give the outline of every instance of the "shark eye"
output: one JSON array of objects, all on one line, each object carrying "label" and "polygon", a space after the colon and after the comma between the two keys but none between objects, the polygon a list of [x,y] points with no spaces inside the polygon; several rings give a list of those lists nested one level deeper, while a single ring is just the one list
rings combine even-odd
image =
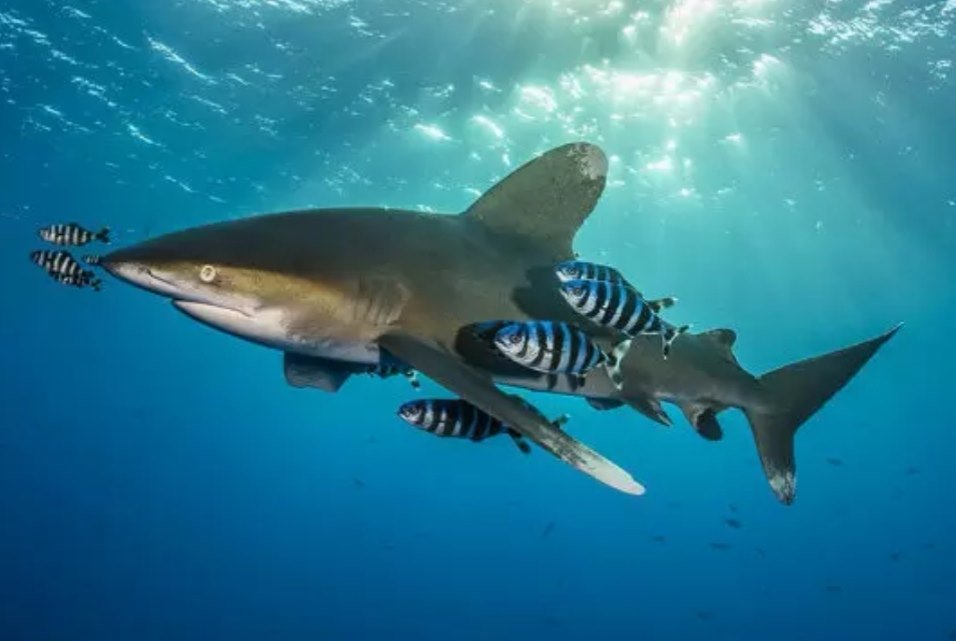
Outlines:
[{"label": "shark eye", "polygon": [[216,268],[211,265],[204,265],[200,271],[199,276],[200,280],[206,283],[210,283],[216,279],[217,273]]}]

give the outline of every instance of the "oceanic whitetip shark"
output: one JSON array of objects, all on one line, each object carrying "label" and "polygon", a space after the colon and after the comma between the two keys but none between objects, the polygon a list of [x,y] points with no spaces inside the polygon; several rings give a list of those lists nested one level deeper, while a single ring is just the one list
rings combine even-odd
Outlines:
[{"label": "oceanic whitetip shark", "polygon": [[[499,384],[584,396],[599,410],[627,404],[660,423],[671,423],[660,402],[675,403],[701,435],[720,438],[716,414],[728,408],[742,408],[752,428],[763,469],[776,496],[789,505],[795,494],[794,435],[797,429],[855,374],[895,332],[897,328],[868,341],[756,376],[742,369],[732,352],[736,333],[723,328],[678,338],[667,360],[661,354],[659,336],[637,337],[620,364],[623,383],[620,390],[600,368],[585,378],[532,373],[497,355],[485,335],[495,321],[541,319],[586,323],[561,297],[554,264],[572,258],[572,240],[604,191],[607,159],[599,147],[579,142],[556,148],[525,164],[488,191],[460,215],[448,215],[376,208],[308,210],[265,215],[193,228],[152,239],[107,255],[101,263],[114,276],[171,299],[178,309],[209,326],[284,352],[286,377],[290,384],[336,391],[350,375],[373,363],[402,361],[507,424],[569,464],[626,493],[641,494],[644,489],[627,472],[566,433],[521,399],[497,388]],[[610,330],[587,326],[588,332],[608,350],[619,342]]]}]

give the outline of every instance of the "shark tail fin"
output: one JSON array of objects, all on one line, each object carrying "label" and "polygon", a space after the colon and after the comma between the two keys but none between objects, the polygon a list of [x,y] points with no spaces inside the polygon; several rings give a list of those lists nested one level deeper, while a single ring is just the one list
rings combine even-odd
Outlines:
[{"label": "shark tail fin", "polygon": [[743,408],[752,429],[763,469],[773,491],[780,501],[788,505],[794,501],[796,486],[796,472],[794,456],[794,436],[798,428],[818,410],[856,374],[862,367],[899,329],[899,325],[879,337],[829,353],[790,364],[763,375],[758,379],[770,397],[769,407]]}]

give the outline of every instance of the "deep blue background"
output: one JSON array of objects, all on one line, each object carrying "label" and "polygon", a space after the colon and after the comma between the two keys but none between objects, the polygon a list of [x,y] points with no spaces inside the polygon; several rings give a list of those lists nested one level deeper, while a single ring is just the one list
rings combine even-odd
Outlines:
[{"label": "deep blue background", "polygon": [[[596,0],[461,1],[353,0],[140,2],[5,0],[0,3],[0,345],[3,353],[0,442],[0,639],[23,639],[565,639],[617,635],[645,639],[947,639],[956,631],[952,416],[956,130],[952,124],[956,7],[943,4],[610,3]],[[306,205],[369,204],[456,211],[534,152],[581,137],[599,143],[613,156],[609,189],[577,241],[580,253],[618,265],[648,293],[680,295],[672,320],[738,330],[737,357],[754,373],[878,334],[903,319],[906,329],[798,434],[799,494],[791,508],[778,504],[765,484],[744,418],[728,411],[723,443],[705,443],[682,423],[668,431],[627,410],[596,414],[578,400],[534,395],[544,411],[572,413],[571,431],[630,470],[649,488],[642,499],[616,494],[537,451],[526,459],[505,439],[474,445],[431,438],[400,423],[393,409],[415,395],[404,381],[353,380],[336,396],[285,387],[279,355],[216,333],[178,315],[167,303],[110,280],[101,295],[59,287],[26,261],[40,225],[72,219],[113,226],[118,244],[201,222]]]}]

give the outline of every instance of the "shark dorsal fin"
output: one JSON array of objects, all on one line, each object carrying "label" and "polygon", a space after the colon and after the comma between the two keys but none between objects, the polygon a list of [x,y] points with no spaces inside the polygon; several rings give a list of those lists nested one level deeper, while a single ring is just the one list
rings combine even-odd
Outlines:
[{"label": "shark dorsal fin", "polygon": [[728,349],[728,350],[732,349],[737,338],[736,331],[729,329],[714,329],[703,333],[703,335],[709,338],[718,344]]},{"label": "shark dorsal fin", "polygon": [[586,143],[572,143],[551,150],[524,165],[499,182],[477,200],[464,214],[498,233],[521,236],[533,240],[550,251],[556,259],[571,258],[571,245],[574,235],[594,208],[605,186],[608,166],[606,156],[599,147]]},{"label": "shark dorsal fin", "polygon": [[710,339],[726,359],[734,363],[737,362],[732,352],[737,336],[735,331],[730,329],[715,329],[703,333],[700,335]]}]

